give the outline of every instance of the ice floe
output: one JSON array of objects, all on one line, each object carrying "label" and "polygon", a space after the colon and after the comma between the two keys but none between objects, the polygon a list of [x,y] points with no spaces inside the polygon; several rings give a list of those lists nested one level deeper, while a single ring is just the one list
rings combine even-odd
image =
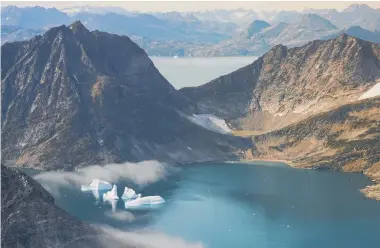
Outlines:
[{"label": "ice floe", "polygon": [[147,206],[158,205],[163,203],[166,201],[160,196],[148,196],[144,197],[140,197],[136,199],[128,201],[125,201],[125,207],[128,208],[138,207],[143,206]]}]

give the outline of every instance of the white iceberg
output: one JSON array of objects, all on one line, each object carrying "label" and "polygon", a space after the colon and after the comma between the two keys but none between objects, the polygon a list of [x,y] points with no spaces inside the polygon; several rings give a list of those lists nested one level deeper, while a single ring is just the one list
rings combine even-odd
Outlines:
[{"label": "white iceberg", "polygon": [[131,207],[148,206],[156,205],[164,203],[166,201],[160,196],[148,196],[146,197],[140,197],[136,199],[128,201],[125,202],[125,207],[127,208]]},{"label": "white iceberg", "polygon": [[112,184],[106,181],[105,181],[98,179],[93,179],[93,180],[89,186],[85,185],[82,185],[81,188],[82,191],[102,190],[107,190],[112,189]]},{"label": "white iceberg", "polygon": [[136,194],[136,192],[131,188],[125,187],[124,192],[121,198],[124,199],[133,199],[140,198],[141,196],[141,194]]},{"label": "white iceberg", "polygon": [[117,194],[117,187],[115,184],[112,189],[112,190],[109,191],[103,194],[103,200],[118,200],[119,198]]}]

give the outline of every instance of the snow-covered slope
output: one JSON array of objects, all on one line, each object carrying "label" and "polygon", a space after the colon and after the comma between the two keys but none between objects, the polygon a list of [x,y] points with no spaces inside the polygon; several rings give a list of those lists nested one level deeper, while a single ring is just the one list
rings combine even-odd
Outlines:
[{"label": "snow-covered slope", "polygon": [[378,96],[380,95],[380,82],[379,82],[359,97],[359,100],[365,99],[373,97]]},{"label": "snow-covered slope", "polygon": [[196,115],[194,114],[193,116],[189,116],[188,119],[194,123],[214,132],[218,132],[224,134],[230,133],[232,131],[228,126],[225,121],[225,120],[219,118],[213,115],[209,114],[204,114]]}]

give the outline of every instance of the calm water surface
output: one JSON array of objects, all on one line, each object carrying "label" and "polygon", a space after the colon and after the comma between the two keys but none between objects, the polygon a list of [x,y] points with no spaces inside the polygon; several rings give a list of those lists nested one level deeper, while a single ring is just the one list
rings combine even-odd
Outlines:
[{"label": "calm water surface", "polygon": [[[213,163],[188,165],[166,179],[137,190],[144,195],[161,195],[167,202],[159,209],[131,210],[137,219],[131,222],[113,218],[111,205],[95,199],[92,193],[83,193],[78,190],[66,189],[61,192],[61,196],[56,198],[56,203],[71,214],[82,220],[92,223],[105,224],[127,230],[134,230],[143,228],[167,233],[174,236],[178,236],[190,242],[202,242],[206,248],[229,248],[233,247],[250,248],[254,247],[263,248],[339,248],[380,247],[380,202],[366,199],[358,190],[371,182],[361,174],[338,173],[327,171],[301,170],[293,169],[281,164],[258,162],[254,165]],[[126,213],[122,199],[116,204],[114,213]],[[120,197],[125,186],[132,186],[124,181],[117,182]]]},{"label": "calm water surface", "polygon": [[161,57],[150,57],[163,76],[177,89],[184,87],[201,85],[220,76],[227,74],[242,67],[252,63],[258,58],[256,57],[220,57],[198,58],[197,57],[191,58],[183,58]]}]

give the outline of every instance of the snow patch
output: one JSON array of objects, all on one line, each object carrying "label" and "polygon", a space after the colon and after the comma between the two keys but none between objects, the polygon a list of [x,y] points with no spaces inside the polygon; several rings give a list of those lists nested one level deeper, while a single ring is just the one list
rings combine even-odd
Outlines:
[{"label": "snow patch", "polygon": [[380,82],[379,82],[370,89],[363,94],[359,97],[359,100],[375,97],[380,95]]},{"label": "snow patch", "polygon": [[193,116],[189,116],[188,119],[194,123],[207,129],[216,132],[220,133],[225,134],[231,133],[232,130],[229,128],[225,120],[209,114],[204,114],[196,115],[194,114]]}]

